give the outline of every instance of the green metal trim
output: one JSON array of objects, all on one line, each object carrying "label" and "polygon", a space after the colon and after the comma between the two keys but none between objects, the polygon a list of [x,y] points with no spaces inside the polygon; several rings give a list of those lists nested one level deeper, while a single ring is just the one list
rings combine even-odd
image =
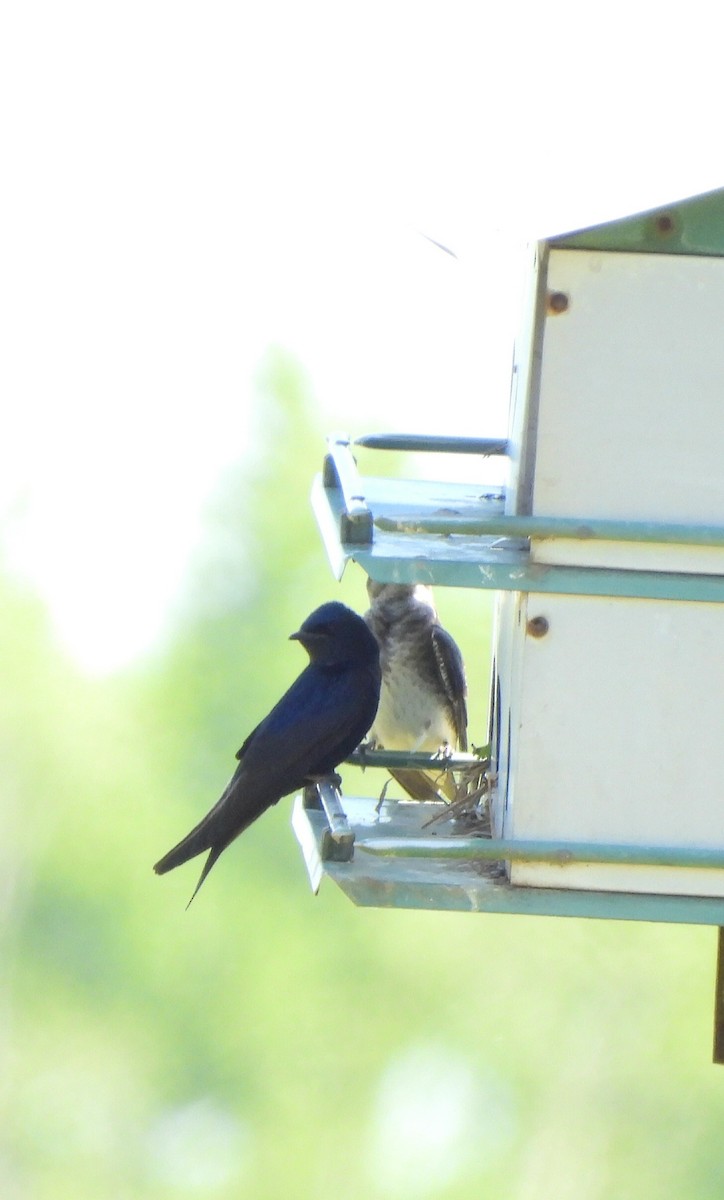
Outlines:
[{"label": "green metal trim", "polygon": [[448,536],[485,537],[500,536],[517,539],[542,539],[557,538],[587,541],[608,541],[675,545],[724,547],[724,525],[684,525],[675,523],[605,519],[552,518],[536,516],[513,516],[481,513],[478,517],[450,515],[435,517],[413,514],[394,517],[379,516],[374,518],[374,526],[381,531],[414,535],[421,534]]},{"label": "green metal trim", "polygon": [[[327,827],[323,812],[306,808],[300,795],[294,802],[292,824],[304,855],[313,889],[316,893],[325,874],[335,882],[353,902],[361,906],[608,919],[724,926],[724,898],[711,897],[523,886],[510,884],[493,865],[477,860],[452,860],[441,857],[410,859],[357,853],[351,862],[322,861],[319,849]],[[375,815],[373,800],[345,797],[344,806],[359,847],[376,826],[396,827],[406,823],[417,829],[443,806],[421,802],[401,805],[403,815],[386,801],[380,816]]]},{"label": "green metal trim", "polygon": [[559,866],[596,864],[697,869],[724,870],[724,849],[696,847],[647,846],[590,842],[548,841],[524,839],[496,839],[461,837],[441,838],[419,837],[413,838],[375,837],[357,841],[356,846],[367,853],[384,857],[425,858],[547,863]]},{"label": "green metal trim", "polygon": [[437,435],[417,435],[395,433],[363,435],[354,439],[354,445],[377,450],[390,450],[415,453],[427,452],[457,454],[470,454],[484,457],[491,456],[504,456],[508,455],[509,445],[507,439],[502,439],[467,437],[452,437]]},{"label": "green metal trim", "polygon": [[[457,559],[461,554],[472,564],[479,565],[481,540],[428,538],[421,554],[416,541],[405,535],[384,535],[373,529],[370,540],[350,540],[347,536],[347,512],[344,495],[338,486],[328,486],[323,475],[315,478],[311,492],[312,505],[335,576],[340,578],[349,559],[369,551],[377,554],[383,547],[386,558],[405,559],[412,547],[416,557],[447,555],[454,546]],[[393,515],[408,511],[410,505],[422,512],[454,512],[469,515],[478,514],[482,503],[501,515],[503,510],[503,496],[500,487],[489,487],[479,484],[455,484],[409,480],[371,478],[364,480],[368,504],[386,515]],[[499,559],[506,557],[502,550],[496,553]]]},{"label": "green metal trim", "polygon": [[[417,769],[436,771],[447,771],[464,770],[474,766],[485,766],[480,754],[464,753],[437,754],[409,751],[390,751],[382,749],[371,749],[363,744],[348,757],[345,761],[364,769],[375,768]],[[481,752],[486,756],[490,747],[484,747]]]},{"label": "green metal trim", "polygon": [[668,205],[606,223],[552,237],[545,240],[550,247],[610,251],[717,256],[724,256],[724,188],[678,201]]},{"label": "green metal trim", "polygon": [[417,541],[408,546],[408,557],[401,554],[387,556],[379,551],[357,551],[350,555],[370,577],[380,582],[423,582],[434,585],[556,594],[724,603],[724,576],[666,572],[556,566],[530,562],[527,552],[503,555],[479,548],[473,562],[454,554],[434,555]]},{"label": "green metal trim", "polygon": [[330,438],[323,475],[314,479],[312,502],[333,571],[340,579],[350,558],[359,563],[370,577],[380,582],[425,583],[450,586],[558,594],[660,599],[724,603],[724,571],[718,574],[553,565],[530,560],[529,540],[554,538],[724,548],[724,525],[687,526],[673,523],[510,516],[504,513],[504,493],[496,486],[368,477],[361,480],[346,434]]},{"label": "green metal trim", "polygon": [[394,882],[370,875],[363,879],[329,864],[326,873],[357,906],[525,915],[719,926],[724,920],[724,900],[701,897],[681,897],[661,895],[522,887],[501,883],[478,882],[474,890],[440,874]]}]

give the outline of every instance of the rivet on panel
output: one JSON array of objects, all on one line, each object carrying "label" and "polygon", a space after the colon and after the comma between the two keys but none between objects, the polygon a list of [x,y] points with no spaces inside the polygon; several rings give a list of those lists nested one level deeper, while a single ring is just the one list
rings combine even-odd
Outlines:
[{"label": "rivet on panel", "polygon": [[548,294],[548,312],[553,315],[560,315],[568,310],[570,302],[569,297],[566,293],[559,291],[553,291]]},{"label": "rivet on panel", "polygon": [[545,636],[549,629],[549,622],[545,616],[540,615],[532,618],[527,621],[526,630],[531,637],[537,638],[541,638]]},{"label": "rivet on panel", "polygon": [[655,220],[655,230],[661,235],[665,236],[672,233],[674,231],[675,223],[673,217],[669,214],[660,214]]}]

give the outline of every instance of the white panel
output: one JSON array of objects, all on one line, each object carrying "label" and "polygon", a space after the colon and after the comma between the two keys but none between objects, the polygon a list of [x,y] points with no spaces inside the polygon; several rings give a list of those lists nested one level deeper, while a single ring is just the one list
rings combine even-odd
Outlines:
[{"label": "white panel", "polygon": [[[520,620],[507,620],[515,645],[508,657],[511,737],[507,803],[503,820],[505,836],[652,845],[724,847],[724,605],[529,594],[516,598]],[[515,865],[511,875],[514,883],[724,896],[724,872],[599,866],[562,868],[543,865]],[[545,615],[550,631],[540,639],[525,634],[527,617]],[[498,813],[506,782],[501,772]]]},{"label": "white panel", "polygon": [[535,399],[537,391],[539,354],[536,347],[541,335],[541,312],[544,308],[545,272],[541,265],[544,252],[542,246],[534,246],[532,250],[531,262],[519,331],[515,343],[510,399],[508,443],[508,477],[506,487],[505,513],[531,512],[532,465],[535,448]]},{"label": "white panel", "polygon": [[[630,542],[586,541],[582,542],[574,539],[531,539],[531,560],[551,565],[602,567],[625,570],[630,569],[724,575],[724,547],[698,547],[664,544]],[[720,522],[724,527],[724,512]]]},{"label": "white panel", "polygon": [[724,518],[724,259],[676,255],[605,253],[576,250],[552,250],[548,266],[548,289],[568,295],[568,310],[546,317],[539,399],[533,511],[539,515],[721,523]]},{"label": "white panel", "polygon": [[506,783],[510,770],[509,751],[510,714],[514,687],[516,687],[513,657],[514,651],[520,639],[517,630],[520,613],[519,594],[508,591],[497,592],[493,638],[495,649],[495,675],[494,684],[499,694],[494,699],[495,722],[492,729],[491,764],[498,777],[497,803],[491,804],[491,815],[492,831],[495,837],[503,837],[504,821],[504,808],[509,795]]}]

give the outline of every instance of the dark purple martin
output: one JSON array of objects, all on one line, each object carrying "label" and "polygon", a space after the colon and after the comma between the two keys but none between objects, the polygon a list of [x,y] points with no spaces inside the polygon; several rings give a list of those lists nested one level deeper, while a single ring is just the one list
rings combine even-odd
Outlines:
[{"label": "dark purple martin", "polygon": [[157,874],[165,873],[201,853],[210,851],[191,901],[224,849],[263,813],[287,794],[328,775],[358,746],[372,724],[378,704],[381,678],[378,645],[363,619],[339,602],[329,602],[316,609],[290,638],[303,644],[311,661],[271,711],[249,735],[236,756],[240,763],[218,802],[200,823],[153,867]]},{"label": "dark purple martin", "polygon": [[[380,647],[382,682],[379,705],[370,736],[376,746],[391,750],[424,751],[434,753],[445,748],[467,750],[466,678],[462,655],[454,639],[439,623],[430,587],[421,585],[379,583],[369,579],[366,587],[372,605],[364,616]],[[449,784],[442,780],[439,787],[435,776],[418,769],[397,769],[390,772],[413,798],[422,800],[439,798],[440,786],[447,794]]]}]

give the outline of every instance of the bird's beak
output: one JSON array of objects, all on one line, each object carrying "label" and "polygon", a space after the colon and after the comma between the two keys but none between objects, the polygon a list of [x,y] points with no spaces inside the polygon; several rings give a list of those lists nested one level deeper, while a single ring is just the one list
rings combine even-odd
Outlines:
[{"label": "bird's beak", "polygon": [[320,635],[313,632],[301,629],[289,635],[289,640],[295,640],[299,642],[308,650],[310,644],[319,641]]}]

